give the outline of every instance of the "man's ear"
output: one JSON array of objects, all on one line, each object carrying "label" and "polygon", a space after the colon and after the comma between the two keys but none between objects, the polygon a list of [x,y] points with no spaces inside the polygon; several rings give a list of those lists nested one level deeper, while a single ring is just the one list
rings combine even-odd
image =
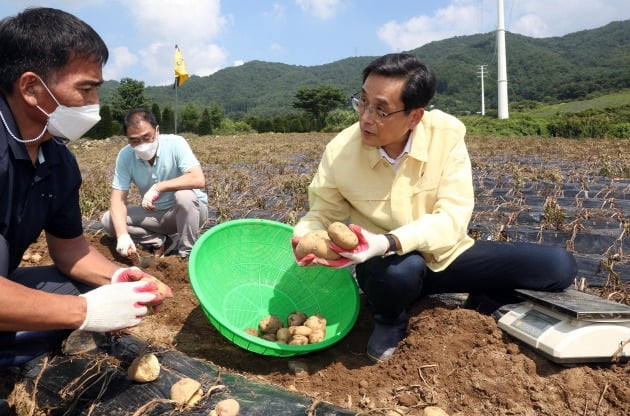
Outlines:
[{"label": "man's ear", "polygon": [[41,92],[41,82],[35,73],[29,71],[24,73],[20,76],[16,82],[14,94],[19,95],[28,105],[35,107],[38,103],[38,97]]},{"label": "man's ear", "polygon": [[417,125],[421,121],[424,114],[424,109],[423,107],[412,110],[411,115],[412,117],[410,118],[409,125],[409,130],[413,130]]}]

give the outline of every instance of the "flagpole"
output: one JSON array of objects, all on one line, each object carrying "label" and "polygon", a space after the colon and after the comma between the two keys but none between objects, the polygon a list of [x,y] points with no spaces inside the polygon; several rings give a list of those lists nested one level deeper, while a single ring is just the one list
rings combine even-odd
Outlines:
[{"label": "flagpole", "polygon": [[176,76],[175,83],[175,102],[174,121],[174,133],[177,134],[177,118],[178,98],[178,80]]},{"label": "flagpole", "polygon": [[175,78],[174,86],[175,90],[175,99],[174,122],[175,122],[174,129],[174,133],[177,133],[177,124],[178,102],[178,89],[179,85],[183,84],[189,78],[183,58],[176,43],[175,48],[174,66]]}]

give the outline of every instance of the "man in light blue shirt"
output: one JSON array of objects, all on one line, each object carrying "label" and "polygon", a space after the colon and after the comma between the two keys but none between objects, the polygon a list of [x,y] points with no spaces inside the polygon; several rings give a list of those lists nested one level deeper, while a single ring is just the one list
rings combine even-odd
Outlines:
[{"label": "man in light blue shirt", "polygon": [[[208,218],[207,196],[202,190],[205,186],[205,177],[198,161],[185,139],[177,135],[160,135],[156,119],[150,111],[143,109],[134,109],[127,113],[122,124],[129,144],[122,148],[117,157],[110,201],[110,210],[103,215],[102,224],[108,233],[117,237],[117,252],[126,257],[136,252],[135,242],[155,250],[162,251],[164,255],[176,254],[183,258],[187,258],[202,226]],[[132,182],[138,187],[143,198],[140,206],[126,204]]]}]

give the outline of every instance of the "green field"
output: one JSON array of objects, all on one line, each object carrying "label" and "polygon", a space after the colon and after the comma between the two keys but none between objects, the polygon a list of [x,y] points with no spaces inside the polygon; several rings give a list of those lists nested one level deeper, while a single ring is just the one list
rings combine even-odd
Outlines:
[{"label": "green field", "polygon": [[526,114],[533,116],[547,116],[559,113],[573,113],[591,109],[598,109],[618,107],[626,105],[630,105],[630,89],[626,89],[614,94],[604,95],[581,101],[575,101],[551,105],[543,106],[527,111]]}]

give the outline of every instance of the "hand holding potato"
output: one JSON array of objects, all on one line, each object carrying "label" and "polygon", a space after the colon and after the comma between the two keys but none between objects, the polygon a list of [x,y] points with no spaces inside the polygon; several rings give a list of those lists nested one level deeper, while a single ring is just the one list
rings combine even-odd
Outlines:
[{"label": "hand holding potato", "polygon": [[384,255],[387,251],[389,247],[389,242],[384,234],[374,234],[354,224],[350,224],[349,228],[358,238],[358,245],[352,250],[348,251],[333,243],[332,248],[341,256],[350,261],[349,264],[360,264],[371,258]]},{"label": "hand holding potato", "polygon": [[297,264],[303,267],[314,265],[321,265],[334,268],[340,268],[349,265],[350,261],[340,256],[332,247],[335,245],[329,236],[327,230],[317,230],[307,233],[303,238],[295,237],[292,240],[293,251]]},{"label": "hand holding potato", "polygon": [[340,258],[340,256],[330,248],[331,239],[329,238],[328,233],[324,230],[316,230],[308,233],[300,239],[295,250],[297,258],[302,258],[308,254],[313,254],[317,257],[323,258],[329,260],[336,260]]},{"label": "hand holding potato", "polygon": [[153,283],[155,287],[157,296],[150,302],[145,304],[153,313],[157,312],[161,309],[164,298],[168,298],[173,297],[172,289],[167,285],[155,277],[134,266],[135,267],[123,268],[118,269],[111,275],[110,283],[114,284],[126,282],[145,281]]}]

